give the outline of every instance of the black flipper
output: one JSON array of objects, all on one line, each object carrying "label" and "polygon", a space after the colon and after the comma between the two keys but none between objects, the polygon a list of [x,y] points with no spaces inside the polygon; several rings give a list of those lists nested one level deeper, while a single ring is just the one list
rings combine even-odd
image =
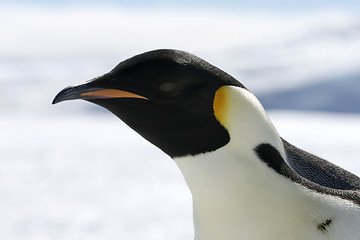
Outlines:
[{"label": "black flipper", "polygon": [[259,158],[271,168],[278,173],[290,179],[294,182],[302,185],[307,188],[316,192],[339,197],[343,199],[351,201],[360,206],[360,178],[353,174],[327,161],[307,152],[297,148],[283,139],[283,143],[287,160],[285,161],[278,150],[270,144],[264,143],[257,146],[254,150]]},{"label": "black flipper", "polygon": [[296,173],[312,182],[316,183],[323,186],[335,189],[360,191],[360,178],[353,174],[323,159],[298,148],[292,145],[283,139],[283,143],[287,157],[287,161],[289,165]]}]

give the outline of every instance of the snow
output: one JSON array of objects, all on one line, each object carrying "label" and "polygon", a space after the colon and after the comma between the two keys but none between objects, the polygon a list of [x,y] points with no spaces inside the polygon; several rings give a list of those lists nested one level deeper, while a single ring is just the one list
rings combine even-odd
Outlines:
[{"label": "snow", "polygon": [[[192,216],[191,197],[182,176],[173,161],[130,129],[115,117],[109,114],[96,115],[90,114],[79,114],[75,116],[28,118],[0,116],[2,134],[0,149],[1,156],[0,165],[0,238],[5,239],[120,239],[192,239]],[[323,113],[270,112],[270,117],[283,137],[294,144],[329,160],[347,169],[360,176],[360,162],[358,158],[358,145],[360,141],[360,116]],[[48,108],[59,108],[49,104]]]},{"label": "snow", "polygon": [[[68,118],[28,118],[24,125],[24,119],[0,117],[4,127],[0,150],[1,154],[0,171],[1,180],[0,191],[0,221],[1,225],[0,236],[4,239],[116,239],[120,237],[126,239],[168,239],[170,233],[176,234],[179,239],[191,235],[191,198],[180,173],[171,160],[132,131],[126,126],[110,115],[100,116],[78,116]],[[187,227],[189,231],[183,231],[179,226]]]},{"label": "snow", "polygon": [[[118,62],[137,53],[157,48],[179,48],[195,53],[230,73],[256,93],[273,93],[280,89],[297,89],[319,80],[326,85],[328,77],[336,76],[337,81],[358,72],[359,66],[359,45],[358,16],[345,12],[328,12],[300,14],[251,13],[174,12],[107,9],[63,10],[8,8],[0,9],[0,133],[0,239],[12,240],[93,239],[157,239],[193,239],[191,197],[183,178],[173,161],[126,126],[114,116],[98,107],[82,101],[67,102],[53,106],[51,102],[56,93],[67,85],[87,80],[111,70]],[[282,136],[290,142],[360,175],[360,161],[358,157],[360,138],[360,114],[352,112],[342,114],[331,112],[272,110],[268,113]]]}]

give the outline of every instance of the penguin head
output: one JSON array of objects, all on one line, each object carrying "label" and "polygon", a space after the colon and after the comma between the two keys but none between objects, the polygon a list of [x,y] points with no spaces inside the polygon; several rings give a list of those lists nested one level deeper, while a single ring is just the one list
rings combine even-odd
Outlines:
[{"label": "penguin head", "polygon": [[171,157],[176,157],[199,154],[214,151],[229,143],[230,139],[229,128],[231,128],[229,110],[233,105],[229,103],[236,94],[244,95],[242,101],[249,101],[245,96],[251,93],[240,83],[228,74],[197,57],[186,52],[174,50],[156,50],[138,55],[120,63],[110,72],[79,85],[70,86],[62,90],[54,99],[53,104],[66,100],[81,99],[100,105],[113,113],[146,139],[155,145]]}]

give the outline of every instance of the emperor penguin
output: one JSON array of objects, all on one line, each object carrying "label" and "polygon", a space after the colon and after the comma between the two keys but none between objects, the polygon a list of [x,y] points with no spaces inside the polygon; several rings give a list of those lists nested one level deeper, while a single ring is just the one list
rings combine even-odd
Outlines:
[{"label": "emperor penguin", "polygon": [[133,57],[120,63],[108,73],[81,84],[67,87],[57,94],[52,104],[67,100],[82,99],[101,106],[112,112],[134,130],[173,159],[179,167],[192,194],[193,204],[194,235],[195,240],[360,240],[360,178],[349,172],[325,160],[294,146],[280,137],[257,98],[242,84],[228,74],[198,57],[183,51],[166,49],[147,52]]}]

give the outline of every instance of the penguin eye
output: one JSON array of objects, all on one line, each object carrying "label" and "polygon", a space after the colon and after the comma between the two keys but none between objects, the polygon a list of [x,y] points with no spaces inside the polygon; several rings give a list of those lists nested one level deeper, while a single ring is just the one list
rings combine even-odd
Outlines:
[{"label": "penguin eye", "polygon": [[166,83],[161,84],[159,87],[160,90],[167,93],[168,92],[170,92],[175,89],[177,85],[175,84],[177,83],[168,82],[164,82]]}]

